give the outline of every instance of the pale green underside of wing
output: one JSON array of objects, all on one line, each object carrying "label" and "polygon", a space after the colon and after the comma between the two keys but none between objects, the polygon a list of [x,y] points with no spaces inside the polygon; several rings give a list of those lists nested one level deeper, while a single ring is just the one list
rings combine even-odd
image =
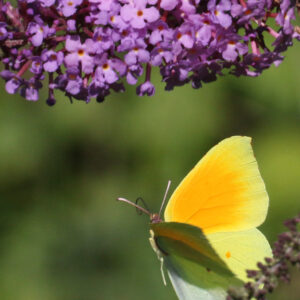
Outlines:
[{"label": "pale green underside of wing", "polygon": [[242,284],[214,250],[200,229],[197,227],[186,224],[173,222],[166,222],[168,223],[151,224],[151,230],[153,230],[156,244],[162,255],[170,278],[177,295],[182,300],[222,300],[226,299],[226,292],[229,286]]},{"label": "pale green underside of wing", "polygon": [[171,255],[164,258],[165,265],[168,271],[168,274],[177,295],[180,300],[225,300],[227,294],[226,292],[230,286],[234,286],[238,285],[237,279],[230,275],[221,275],[213,271],[208,271],[207,269],[196,263],[175,255]]}]

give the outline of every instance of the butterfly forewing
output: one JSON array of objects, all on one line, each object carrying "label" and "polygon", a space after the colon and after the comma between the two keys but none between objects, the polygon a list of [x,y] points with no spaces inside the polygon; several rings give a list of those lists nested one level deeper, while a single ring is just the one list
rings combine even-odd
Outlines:
[{"label": "butterfly forewing", "polygon": [[198,227],[202,229],[204,233],[225,232],[244,230],[259,226],[264,220],[266,216],[268,207],[268,196],[254,156],[251,145],[251,139],[247,137],[235,136],[224,140],[211,149],[198,163],[183,180],[172,195],[169,201],[164,214],[166,222],[178,222],[190,224]]}]

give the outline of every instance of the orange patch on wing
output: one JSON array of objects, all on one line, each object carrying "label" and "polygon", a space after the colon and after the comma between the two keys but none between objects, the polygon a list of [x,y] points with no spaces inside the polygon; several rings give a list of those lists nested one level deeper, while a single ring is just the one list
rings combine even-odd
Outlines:
[{"label": "orange patch on wing", "polygon": [[264,221],[267,211],[268,203],[268,199],[263,181],[260,176],[256,161],[253,154],[250,142],[251,138],[235,136],[224,140],[210,150],[183,180],[171,197],[165,211],[165,221],[172,221],[190,224],[201,228],[204,233],[223,232],[246,229],[258,226]]},{"label": "orange patch on wing", "polygon": [[175,217],[183,218],[182,223],[195,224],[206,232],[211,228],[216,227],[220,224],[233,223],[238,223],[241,216],[236,213],[243,204],[243,200],[247,200],[242,198],[243,194],[247,188],[245,184],[238,179],[243,176],[241,170],[237,170],[231,173],[225,174],[221,171],[225,169],[230,169],[230,166],[226,166],[224,163],[216,167],[214,171],[206,177],[204,173],[203,182],[197,182],[197,178],[194,178],[194,183],[190,183],[190,189],[185,193],[184,198],[189,200],[189,205],[185,205],[183,201],[177,203],[174,213]]}]

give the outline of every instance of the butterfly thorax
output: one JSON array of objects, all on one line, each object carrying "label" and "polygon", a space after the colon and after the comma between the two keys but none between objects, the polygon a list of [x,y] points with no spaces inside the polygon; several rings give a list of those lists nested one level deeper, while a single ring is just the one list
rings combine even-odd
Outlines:
[{"label": "butterfly thorax", "polygon": [[151,214],[150,217],[150,223],[152,224],[161,223],[162,221],[162,219],[161,219],[159,214],[155,213],[153,214]]}]

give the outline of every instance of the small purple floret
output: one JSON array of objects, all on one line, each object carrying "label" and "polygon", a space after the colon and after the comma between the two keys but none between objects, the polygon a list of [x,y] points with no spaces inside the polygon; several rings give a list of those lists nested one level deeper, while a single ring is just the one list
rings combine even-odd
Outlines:
[{"label": "small purple floret", "polygon": [[142,96],[146,95],[151,96],[153,96],[155,93],[155,88],[153,84],[149,81],[147,81],[145,82],[139,86],[137,88],[137,95]]}]

